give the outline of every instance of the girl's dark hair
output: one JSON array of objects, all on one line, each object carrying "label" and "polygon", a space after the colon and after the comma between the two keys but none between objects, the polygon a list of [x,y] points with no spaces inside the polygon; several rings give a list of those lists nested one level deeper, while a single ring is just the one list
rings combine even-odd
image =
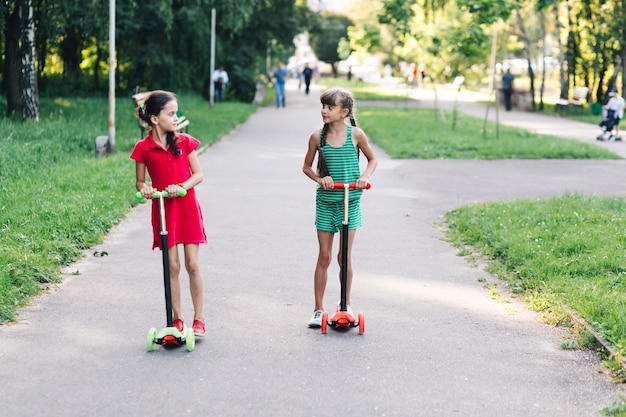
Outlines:
[{"label": "girl's dark hair", "polygon": [[[161,90],[155,90],[147,95],[142,105],[137,108],[137,118],[143,122],[144,126],[150,129],[153,127],[151,119],[151,116],[157,116],[165,106],[169,102],[178,100],[174,93]],[[166,141],[174,156],[178,156],[181,152],[176,143],[176,136],[174,132],[166,132]]]},{"label": "girl's dark hair", "polygon": [[[323,105],[334,106],[338,103],[340,104],[342,109],[348,109],[349,111],[347,116],[349,119],[352,126],[357,126],[354,108],[354,100],[352,94],[346,89],[335,87],[327,90],[321,95],[320,100]],[[326,137],[329,127],[327,123],[324,123],[320,137],[320,144],[318,148],[318,174],[322,177],[328,176],[329,174],[324,155],[324,148],[326,144]]]}]

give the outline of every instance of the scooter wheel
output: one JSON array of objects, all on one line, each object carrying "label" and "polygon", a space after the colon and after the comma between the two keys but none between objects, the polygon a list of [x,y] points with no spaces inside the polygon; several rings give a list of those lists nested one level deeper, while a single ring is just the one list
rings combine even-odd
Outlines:
[{"label": "scooter wheel", "polygon": [[363,314],[362,313],[358,313],[358,323],[359,333],[360,335],[364,334],[365,329],[364,318]]},{"label": "scooter wheel", "polygon": [[151,328],[148,333],[146,343],[147,341],[146,346],[148,351],[153,351],[156,343],[156,340],[157,332],[156,328]]},{"label": "scooter wheel", "polygon": [[323,312],[321,322],[321,330],[322,334],[326,334],[328,325],[328,314],[327,312]]},{"label": "scooter wheel", "polygon": [[195,346],[195,335],[192,328],[190,327],[189,326],[186,330],[185,339],[186,348],[188,352],[192,352],[194,350]]}]

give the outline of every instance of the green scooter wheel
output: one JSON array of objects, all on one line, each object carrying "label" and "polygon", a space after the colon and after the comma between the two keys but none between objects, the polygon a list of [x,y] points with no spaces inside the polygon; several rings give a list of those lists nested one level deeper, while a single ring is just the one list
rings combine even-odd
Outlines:
[{"label": "green scooter wheel", "polygon": [[186,330],[185,340],[186,346],[187,351],[191,352],[194,350],[195,346],[195,336],[194,332],[192,328],[188,327]]},{"label": "green scooter wheel", "polygon": [[157,332],[156,328],[151,328],[148,333],[147,338],[147,350],[149,351],[153,351],[156,343],[156,340]]}]

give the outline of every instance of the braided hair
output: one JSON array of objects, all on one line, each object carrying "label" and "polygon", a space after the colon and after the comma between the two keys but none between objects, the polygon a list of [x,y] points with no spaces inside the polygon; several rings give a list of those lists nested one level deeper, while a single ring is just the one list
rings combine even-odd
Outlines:
[{"label": "braided hair", "polygon": [[[327,90],[322,94],[320,100],[322,104],[330,106],[335,106],[338,102],[341,106],[342,109],[348,109],[349,111],[347,117],[349,118],[351,126],[356,127],[357,125],[356,119],[354,113],[354,100],[351,93],[347,90],[339,87],[335,87]],[[324,155],[324,148],[326,144],[326,139],[329,127],[325,122],[320,135],[320,143],[318,147],[318,174],[322,177],[328,176],[329,174]]]},{"label": "braided hair", "polygon": [[[155,90],[148,94],[142,105],[137,108],[137,118],[143,122],[144,126],[151,129],[153,125],[151,120],[151,116],[157,116],[165,106],[169,102],[178,100],[174,93],[161,90]],[[166,142],[174,156],[178,156],[182,152],[178,147],[176,141],[176,136],[174,132],[166,132]]]}]

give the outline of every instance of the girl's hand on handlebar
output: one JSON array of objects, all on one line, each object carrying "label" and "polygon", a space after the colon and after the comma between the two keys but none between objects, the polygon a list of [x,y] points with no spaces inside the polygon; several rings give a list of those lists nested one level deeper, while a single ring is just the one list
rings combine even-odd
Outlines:
[{"label": "girl's hand on handlebar", "polygon": [[334,184],[333,180],[331,176],[327,176],[322,178],[321,179],[319,182],[320,186],[324,189],[329,190],[334,189]]},{"label": "girl's hand on handlebar", "polygon": [[366,189],[369,183],[367,179],[359,178],[355,183],[355,188],[359,190],[361,190]]},{"label": "girl's hand on handlebar", "polygon": [[179,191],[183,188],[176,184],[172,184],[168,186],[164,191],[167,191],[168,195],[168,198],[175,198],[179,196]]},{"label": "girl's hand on handlebar", "polygon": [[154,195],[154,194],[157,190],[154,188],[148,185],[147,185],[141,189],[140,192],[144,199],[152,199]]}]

